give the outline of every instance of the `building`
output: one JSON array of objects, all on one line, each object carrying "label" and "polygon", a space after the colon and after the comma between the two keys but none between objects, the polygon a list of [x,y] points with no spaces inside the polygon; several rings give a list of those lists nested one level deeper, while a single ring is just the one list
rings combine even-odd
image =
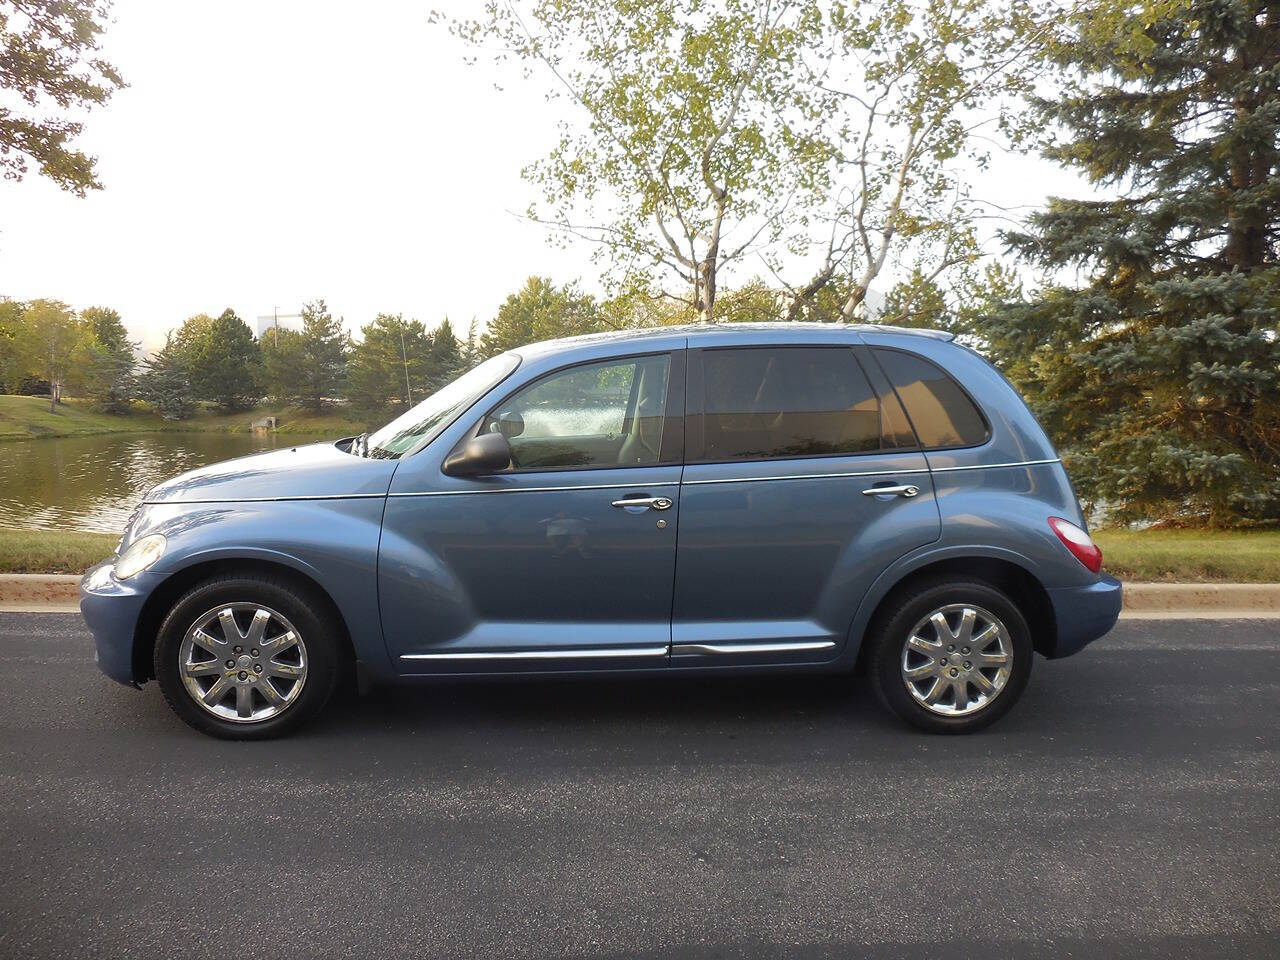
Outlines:
[{"label": "building", "polygon": [[275,313],[268,315],[257,316],[254,328],[255,335],[259,340],[269,331],[273,329],[283,329],[297,331],[302,331],[302,314],[292,314]]}]

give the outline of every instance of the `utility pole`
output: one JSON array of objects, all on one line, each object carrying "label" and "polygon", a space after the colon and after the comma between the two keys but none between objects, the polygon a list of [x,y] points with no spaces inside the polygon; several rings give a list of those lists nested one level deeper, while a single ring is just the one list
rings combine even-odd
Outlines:
[{"label": "utility pole", "polygon": [[411,395],[411,391],[407,361],[407,352],[405,347],[404,332],[403,325],[401,325],[400,335],[402,350],[402,358],[404,366],[406,385],[406,394],[407,406],[412,407]]}]

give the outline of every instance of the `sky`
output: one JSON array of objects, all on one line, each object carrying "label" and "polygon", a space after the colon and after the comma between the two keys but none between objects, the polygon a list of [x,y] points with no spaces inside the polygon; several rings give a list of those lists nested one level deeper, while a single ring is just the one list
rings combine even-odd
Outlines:
[{"label": "sky", "polygon": [[[482,324],[533,273],[594,288],[590,249],[552,247],[545,230],[518,217],[534,196],[519,170],[549,150],[563,103],[546,104],[539,83],[522,81],[515,69],[465,64],[466,49],[427,16],[431,7],[461,13],[479,0],[392,0],[376,4],[281,0],[200,5],[158,0],[118,0],[102,47],[130,85],[88,116],[80,147],[96,157],[104,189],[79,199],[33,173],[20,183],[0,181],[0,294],[18,299],[53,297],[80,309],[95,304],[115,307],[147,351],[190,315],[232,308],[252,326],[260,315],[297,312],[303,302],[322,296],[353,332],[379,312],[404,313],[433,327],[447,315],[461,334],[474,316]],[[1040,203],[1047,193],[1073,190],[1073,178],[1031,157],[999,157],[981,184],[1005,205]]]}]

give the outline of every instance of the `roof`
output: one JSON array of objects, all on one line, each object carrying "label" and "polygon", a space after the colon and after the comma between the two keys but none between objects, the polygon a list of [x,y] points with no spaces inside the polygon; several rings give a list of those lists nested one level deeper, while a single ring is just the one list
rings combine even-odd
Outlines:
[{"label": "roof", "polygon": [[876,324],[843,324],[808,322],[773,322],[769,323],[701,323],[628,329],[594,333],[533,343],[516,349],[517,353],[540,353],[569,346],[608,343],[641,342],[648,339],[684,335],[694,338],[704,335],[729,332],[788,335],[807,330],[821,331],[828,334],[843,330],[853,334],[868,333],[885,333],[909,335],[950,342],[955,336],[950,332],[932,329],[910,328]]}]

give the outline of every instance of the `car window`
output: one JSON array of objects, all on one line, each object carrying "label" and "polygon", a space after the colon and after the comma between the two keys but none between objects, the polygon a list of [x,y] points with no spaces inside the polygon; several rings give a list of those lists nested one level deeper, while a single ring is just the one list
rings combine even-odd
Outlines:
[{"label": "car window", "polygon": [[576,366],[545,377],[504,402],[487,417],[480,430],[505,433],[510,443],[514,470],[647,465],[659,462],[670,361],[666,354]]},{"label": "car window", "polygon": [[923,447],[938,448],[972,446],[984,443],[988,436],[987,424],[978,408],[956,381],[936,365],[920,356],[899,350],[877,348],[873,351],[902,401]]},{"label": "car window", "polygon": [[879,403],[852,350],[846,347],[788,347],[771,349],[754,348],[706,350],[702,352],[704,460],[720,461],[848,454],[880,449],[882,432]]}]

